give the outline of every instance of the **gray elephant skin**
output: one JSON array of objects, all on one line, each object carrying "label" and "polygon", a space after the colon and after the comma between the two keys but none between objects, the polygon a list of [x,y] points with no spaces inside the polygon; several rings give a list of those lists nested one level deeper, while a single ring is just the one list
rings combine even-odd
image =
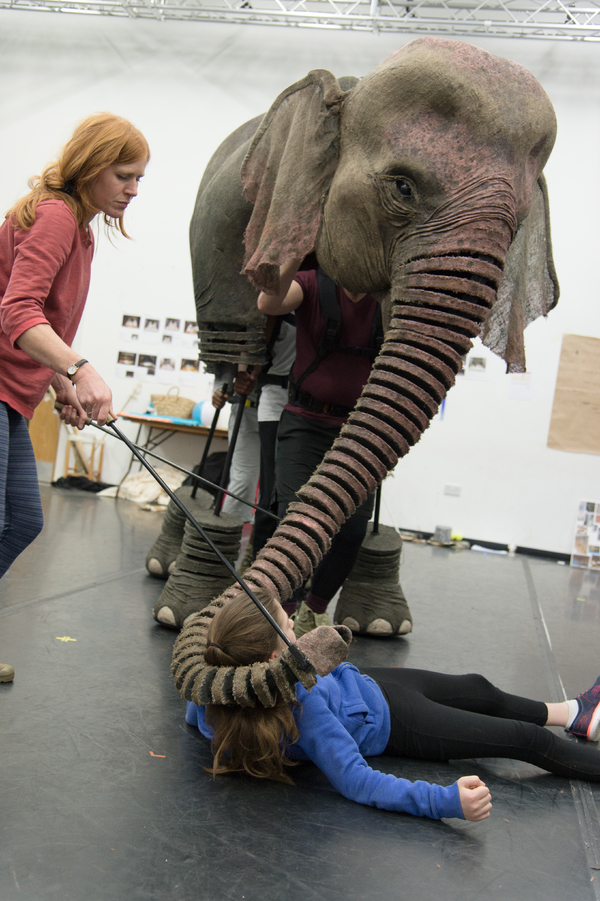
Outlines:
[{"label": "gray elephant skin", "polygon": [[[256,308],[257,291],[277,292],[280,267],[293,259],[315,256],[327,274],[350,291],[374,293],[383,305],[386,339],[360,400],[336,442],[243,579],[254,590],[273,592],[286,601],[321,560],[338,528],[419,439],[444,398],[476,336],[506,360],[508,371],[524,371],[524,327],[557,304],[558,287],[552,261],[546,191],[542,171],[555,141],[556,123],[552,104],[535,78],[523,67],[462,42],[421,37],[398,50],[348,90],[326,70],[316,70],[281,93],[267,114],[243,125],[226,140],[213,157],[202,180],[191,226],[191,248],[202,357],[210,368],[216,362],[260,361],[264,320]],[[192,614],[178,641],[177,673],[187,653],[195,654],[194,624],[199,614]],[[233,587],[220,597],[210,614],[240,589]],[[190,698],[194,680],[187,679],[185,693]]]}]

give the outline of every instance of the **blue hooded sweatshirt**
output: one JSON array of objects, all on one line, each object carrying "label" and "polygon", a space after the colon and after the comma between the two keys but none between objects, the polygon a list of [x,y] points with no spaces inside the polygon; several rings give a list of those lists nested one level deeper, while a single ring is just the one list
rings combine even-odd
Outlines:
[{"label": "blue hooded sweatshirt", "polygon": [[[381,755],[385,749],[390,735],[390,717],[389,708],[379,686],[369,677],[363,674],[353,665],[347,662],[341,664],[325,677],[317,677],[317,685],[309,691],[297,684],[297,698],[301,706],[292,708],[300,734],[299,741],[286,747],[286,756],[291,760],[312,761],[344,797],[362,804],[434,819],[445,817],[464,818],[460,802],[457,782],[447,788],[422,781],[413,782],[372,769],[364,757]],[[188,702],[185,722],[196,727],[208,738],[212,738],[212,730],[206,723],[205,708]]]}]

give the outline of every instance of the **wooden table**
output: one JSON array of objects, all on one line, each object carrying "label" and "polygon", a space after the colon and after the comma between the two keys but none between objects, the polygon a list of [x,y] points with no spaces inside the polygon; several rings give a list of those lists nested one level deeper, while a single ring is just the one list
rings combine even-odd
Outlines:
[{"label": "wooden table", "polygon": [[[120,412],[117,418],[138,424],[138,430],[134,443],[145,450],[152,451],[175,434],[180,433],[202,437],[208,436],[210,427],[197,424],[174,422],[170,418],[151,415]],[[226,440],[228,436],[228,429],[216,427],[213,437]],[[144,426],[148,430],[144,443],[140,444],[140,439]],[[134,458],[133,454],[129,466],[124,478],[129,474]]]}]

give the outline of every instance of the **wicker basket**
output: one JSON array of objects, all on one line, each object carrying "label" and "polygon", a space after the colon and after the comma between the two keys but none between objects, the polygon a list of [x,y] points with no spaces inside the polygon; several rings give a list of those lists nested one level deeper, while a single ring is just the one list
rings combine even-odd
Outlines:
[{"label": "wicker basket", "polygon": [[186,419],[190,417],[196,402],[193,400],[179,396],[179,387],[173,386],[166,395],[151,395],[151,400],[154,410],[157,415],[177,417]]}]

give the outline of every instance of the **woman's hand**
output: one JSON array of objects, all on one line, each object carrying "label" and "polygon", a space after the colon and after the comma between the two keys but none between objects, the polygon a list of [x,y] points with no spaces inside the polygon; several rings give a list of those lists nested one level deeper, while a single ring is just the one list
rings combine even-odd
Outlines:
[{"label": "woman's hand", "polygon": [[477,775],[460,777],[457,782],[462,810],[466,819],[472,821],[479,821],[489,817],[492,807],[490,791]]},{"label": "woman's hand", "polygon": [[56,400],[63,406],[59,414],[61,419],[68,425],[74,426],[82,430],[88,417],[78,400],[76,392],[70,380],[56,373],[51,383],[56,395]]},{"label": "woman's hand", "polygon": [[[116,419],[112,406],[112,393],[108,386],[90,363],[86,361],[72,378],[76,388],[76,403],[67,403],[73,409],[60,417],[70,424],[82,429],[86,418],[90,418],[96,421],[98,425],[104,425],[109,414]],[[15,343],[22,350],[36,361],[51,368],[59,375],[66,373],[67,369],[80,355],[66,344],[54,331],[49,324],[40,323],[24,331]],[[61,385],[53,379],[52,383],[58,393],[57,385]]]},{"label": "woman's hand", "polygon": [[[86,412],[86,417],[91,419],[101,426],[105,424],[109,415],[116,419],[116,415],[112,409],[112,391],[88,361],[78,371],[73,378],[78,404]],[[78,425],[80,429],[84,425]]]}]

